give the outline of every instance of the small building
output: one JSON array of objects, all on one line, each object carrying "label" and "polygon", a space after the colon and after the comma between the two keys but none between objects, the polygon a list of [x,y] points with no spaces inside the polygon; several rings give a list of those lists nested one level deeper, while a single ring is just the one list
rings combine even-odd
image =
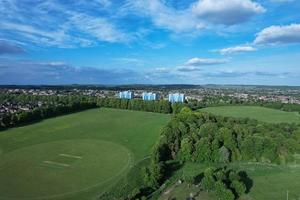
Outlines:
[{"label": "small building", "polygon": [[123,91],[119,92],[119,98],[124,99],[133,99],[134,97],[134,92],[130,91]]},{"label": "small building", "polygon": [[142,99],[146,101],[150,101],[157,100],[159,99],[159,95],[157,93],[147,92],[143,92],[142,95]]},{"label": "small building", "polygon": [[181,93],[171,93],[173,94],[169,94],[169,99],[168,97],[169,102],[174,103],[184,103],[185,101],[185,95]]}]

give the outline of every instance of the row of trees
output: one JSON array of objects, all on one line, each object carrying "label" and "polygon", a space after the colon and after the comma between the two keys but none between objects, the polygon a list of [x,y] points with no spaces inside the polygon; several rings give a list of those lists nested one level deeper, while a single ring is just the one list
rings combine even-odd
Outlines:
[{"label": "row of trees", "polygon": [[193,110],[195,110],[207,107],[216,106],[237,105],[238,105],[261,106],[290,112],[299,112],[300,114],[300,105],[298,104],[285,103],[277,102],[272,102],[255,99],[247,99],[245,100],[227,96],[221,96],[217,97],[203,97],[202,101],[194,100],[189,100],[189,102],[185,105],[191,108]]},{"label": "row of trees", "polygon": [[98,106],[103,107],[114,108],[123,109],[134,110],[152,112],[162,113],[169,114],[167,113],[172,113],[172,106],[169,102],[165,100],[153,101],[146,101],[139,99],[134,99],[128,100],[128,99],[108,98],[99,98],[97,101]]},{"label": "row of trees", "polygon": [[[151,164],[145,169],[144,178],[146,185],[153,188],[157,188],[166,180],[167,176],[166,172],[170,173],[167,163],[178,161],[181,163],[190,162],[214,164],[225,164],[236,161],[255,161],[273,163],[286,163],[293,159],[292,155],[296,152],[300,152],[300,126],[295,124],[268,124],[249,119],[239,119],[228,117],[215,116],[207,113],[195,113],[185,108],[182,112],[174,116],[170,122],[163,128],[159,142],[155,146],[151,156]],[[228,200],[232,197],[227,190],[224,190],[224,182],[220,183],[218,179],[214,178],[215,182],[213,190],[218,194],[218,190],[223,196],[223,192],[228,193]],[[237,195],[238,191],[233,192],[235,198]],[[203,185],[207,184],[204,179]]]},{"label": "row of trees", "polygon": [[[129,99],[107,98],[99,98],[80,95],[61,96],[57,95],[46,96],[30,95],[22,94],[18,95],[14,94],[0,94],[0,101],[2,105],[7,103],[13,106],[29,106],[34,109],[27,111],[22,111],[15,113],[7,113],[0,116],[0,130],[37,121],[43,119],[83,110],[98,107],[102,107],[133,110],[152,112],[163,113],[167,114],[181,110],[183,104],[172,104],[166,100],[152,101],[144,101],[140,99],[135,99],[127,100]],[[41,102],[43,106],[38,106]]]},{"label": "row of trees", "polygon": [[[14,113],[6,113],[0,117],[0,130],[3,130],[9,128],[34,122],[39,120],[71,113],[97,107],[96,100],[95,98],[88,98],[85,96],[74,96],[70,97],[68,96],[62,97],[64,96],[54,97],[52,96],[48,98],[43,97],[43,106],[39,107],[35,107],[34,109],[26,111],[22,111]],[[23,101],[29,104],[34,104],[35,101],[29,101],[31,95],[26,95],[30,97],[25,96],[28,101]],[[37,101],[41,100],[35,97]],[[16,101],[16,99],[12,99],[12,101]]]}]

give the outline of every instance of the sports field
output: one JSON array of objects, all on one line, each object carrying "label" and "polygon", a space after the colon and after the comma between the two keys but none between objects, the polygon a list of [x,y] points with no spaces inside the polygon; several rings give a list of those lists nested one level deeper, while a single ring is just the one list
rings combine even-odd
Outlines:
[{"label": "sports field", "polygon": [[112,109],[95,109],[55,118],[49,119],[30,125],[0,132],[0,199],[10,200],[41,199],[93,199],[101,193],[107,190],[129,171],[134,164],[145,157],[151,152],[151,148],[157,139],[160,132],[160,128],[166,124],[170,117],[169,115],[132,111]]},{"label": "sports field", "polygon": [[293,112],[287,112],[268,108],[256,106],[221,106],[219,107],[209,107],[201,109],[200,111],[208,112],[217,115],[234,117],[241,118],[248,118],[257,119],[255,120],[271,123],[300,123],[300,117],[299,113]]}]

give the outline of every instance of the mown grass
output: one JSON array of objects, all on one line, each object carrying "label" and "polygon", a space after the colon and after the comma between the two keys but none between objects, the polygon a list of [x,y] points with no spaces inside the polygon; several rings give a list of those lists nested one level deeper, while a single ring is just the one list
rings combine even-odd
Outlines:
[{"label": "mown grass", "polygon": [[[104,184],[89,188],[83,191],[56,197],[50,199],[79,199],[81,200],[95,198],[102,192],[106,191],[122,177],[121,175],[113,176],[123,169],[127,162],[131,161],[128,169],[124,171],[123,176],[129,171],[130,166],[136,164],[134,162],[142,159],[151,153],[151,149],[158,137],[160,132],[160,128],[166,124],[170,117],[169,115],[123,110],[101,108],[89,110],[82,112],[45,120],[38,123],[22,127],[15,128],[0,132],[0,186],[3,186],[0,192],[0,199],[10,199],[6,197],[13,197],[19,199],[23,197],[28,197],[32,198],[48,195],[61,194],[70,191],[79,191],[94,184],[106,181]],[[70,164],[70,169],[63,169],[65,173],[61,173],[61,169],[46,168],[41,164],[46,158],[59,163],[64,162]],[[68,153],[72,155],[78,155],[82,154],[85,162],[65,158],[57,157],[60,153]],[[41,166],[44,170],[34,170]],[[74,179],[74,175],[78,175],[78,179]],[[80,177],[89,177],[85,179],[80,179]],[[106,166],[102,163],[111,163]],[[111,145],[104,145],[105,141],[107,144],[111,143]],[[130,158],[127,157],[129,152]]]},{"label": "mown grass", "polygon": [[[283,199],[287,199],[287,192],[288,194],[288,200],[300,200],[300,163],[298,159],[294,162],[287,165],[280,165],[264,163],[253,163],[249,162],[233,163],[228,164],[227,167],[234,169],[238,171],[245,171],[250,179],[248,187],[249,187],[249,192],[245,195],[240,198],[240,200],[266,200]],[[194,186],[189,186],[184,183],[177,186],[172,186],[166,189],[160,197],[159,200],[163,200],[175,198],[176,199],[186,199],[191,194],[196,195],[195,199],[212,200],[218,200],[211,192],[210,194],[203,191],[198,187]],[[183,174],[186,172],[197,175],[202,172],[205,168],[209,167],[209,165],[201,164],[192,163],[188,163],[181,169]],[[217,168],[225,165],[219,164],[217,165],[210,165]],[[169,190],[169,192],[165,192]]]},{"label": "mown grass", "polygon": [[295,112],[287,112],[279,110],[262,107],[256,106],[220,106],[218,107],[209,107],[201,109],[200,111],[204,112],[208,112],[216,115],[233,117],[242,118],[250,118],[255,119],[259,121],[271,123],[300,123],[300,117],[299,113]]}]

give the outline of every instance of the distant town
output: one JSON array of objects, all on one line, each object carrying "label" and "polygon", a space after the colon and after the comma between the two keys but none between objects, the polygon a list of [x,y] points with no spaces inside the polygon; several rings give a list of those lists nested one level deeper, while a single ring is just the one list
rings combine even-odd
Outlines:
[{"label": "distant town", "polygon": [[291,87],[259,86],[226,86],[210,85],[206,86],[182,85],[173,85],[167,86],[163,85],[155,86],[139,86],[133,85],[131,86],[120,86],[116,87],[110,86],[101,87],[95,86],[33,86],[2,86],[0,89],[1,98],[0,99],[0,114],[21,112],[22,111],[28,111],[38,107],[42,107],[47,103],[40,100],[36,102],[28,103],[28,101],[19,101],[17,102],[9,101],[6,95],[15,95],[48,96],[64,96],[79,95],[91,97],[108,98],[137,99],[142,99],[146,101],[158,100],[162,99],[167,100],[172,103],[180,103],[192,101],[202,101],[208,98],[222,98],[222,101],[263,102],[278,102],[286,104],[300,104],[300,87]]}]

